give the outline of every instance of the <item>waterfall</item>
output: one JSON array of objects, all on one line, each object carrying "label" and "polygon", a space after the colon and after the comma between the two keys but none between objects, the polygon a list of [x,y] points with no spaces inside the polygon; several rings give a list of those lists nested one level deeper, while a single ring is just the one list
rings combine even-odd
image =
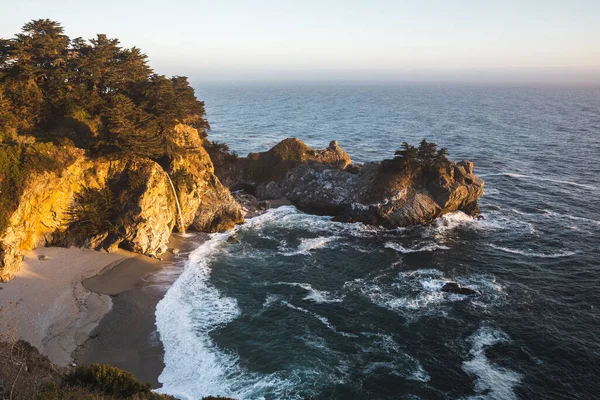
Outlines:
[{"label": "waterfall", "polygon": [[181,209],[176,190],[174,185],[168,173],[169,172],[165,172],[169,181],[174,194],[175,199],[179,216],[180,224],[180,229],[181,233],[185,234],[185,226],[183,220]]}]

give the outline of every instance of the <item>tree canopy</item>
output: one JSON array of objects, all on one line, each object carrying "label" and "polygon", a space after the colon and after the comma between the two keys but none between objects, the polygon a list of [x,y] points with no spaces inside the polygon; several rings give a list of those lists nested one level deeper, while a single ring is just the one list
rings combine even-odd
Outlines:
[{"label": "tree canopy", "polygon": [[446,166],[449,162],[447,158],[448,152],[445,147],[437,149],[437,144],[424,139],[420,142],[418,147],[411,145],[407,142],[403,142],[400,149],[395,151],[393,160],[387,160],[386,165],[393,169],[417,172],[428,172],[436,167]]},{"label": "tree canopy", "polygon": [[202,134],[210,127],[204,118],[204,103],[198,100],[186,77],[180,76],[168,77],[154,73],[148,64],[147,56],[138,48],[122,48],[118,40],[100,34],[87,41],[81,38],[70,39],[58,22],[42,19],[24,24],[22,32],[9,39],[0,39],[0,142],[7,141],[20,135],[34,136],[40,141],[57,141],[66,136],[78,146],[96,154],[135,154],[157,159],[177,150],[171,138],[171,132],[177,123],[184,123],[199,129]]}]

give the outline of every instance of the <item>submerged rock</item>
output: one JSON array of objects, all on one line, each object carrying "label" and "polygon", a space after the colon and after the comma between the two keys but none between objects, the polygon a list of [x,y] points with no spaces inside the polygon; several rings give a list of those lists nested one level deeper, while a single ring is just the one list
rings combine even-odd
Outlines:
[{"label": "submerged rock", "polygon": [[454,282],[448,282],[446,283],[445,283],[441,290],[444,292],[465,295],[478,295],[481,293],[477,290],[466,287],[460,286],[458,283]]},{"label": "submerged rock", "polygon": [[228,237],[227,242],[228,243],[233,244],[240,243],[240,241],[237,235],[232,235]]}]

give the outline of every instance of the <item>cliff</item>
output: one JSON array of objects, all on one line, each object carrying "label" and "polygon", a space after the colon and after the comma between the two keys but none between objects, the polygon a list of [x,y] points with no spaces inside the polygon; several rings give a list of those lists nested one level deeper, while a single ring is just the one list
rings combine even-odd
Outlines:
[{"label": "cliff", "polygon": [[[83,150],[68,146],[48,147],[46,156],[65,159],[59,168],[32,170],[20,178],[23,184],[15,202],[16,207],[8,212],[4,229],[0,229],[0,280],[10,279],[21,264],[23,254],[37,247],[54,245],[86,247],[111,251],[119,247],[150,256],[158,256],[166,251],[169,237],[174,229],[191,229],[209,232],[226,230],[243,221],[241,209],[229,192],[214,174],[214,168],[208,155],[201,145],[197,129],[181,125],[176,127],[174,135],[179,141],[191,141],[186,153],[165,162],[165,167],[150,159],[136,156],[117,158],[89,157]],[[184,226],[180,226],[175,198],[167,173],[173,174],[173,181],[181,207]]]},{"label": "cliff", "polygon": [[477,201],[483,194],[484,181],[473,174],[473,163],[466,161],[456,163],[442,158],[442,162],[425,165],[415,164],[405,168],[399,168],[394,160],[367,163],[363,165],[353,165],[348,155],[333,142],[327,150],[313,150],[297,139],[286,139],[269,151],[262,153],[251,153],[247,158],[231,159],[221,157],[216,165],[216,174],[233,189],[242,189],[262,200],[286,198],[305,212],[334,216],[336,220],[348,222],[360,222],[392,228],[427,223],[444,214],[460,210],[474,217],[479,213]]}]

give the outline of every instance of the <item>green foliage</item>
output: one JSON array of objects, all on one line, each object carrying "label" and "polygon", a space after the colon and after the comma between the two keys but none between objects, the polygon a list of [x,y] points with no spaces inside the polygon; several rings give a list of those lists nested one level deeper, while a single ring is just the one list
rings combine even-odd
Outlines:
[{"label": "green foliage", "polygon": [[97,390],[105,394],[126,398],[141,394],[149,397],[152,393],[150,384],[142,383],[136,379],[132,373],[104,364],[93,364],[89,366],[80,366],[65,376],[64,380],[66,384],[76,386],[84,386],[93,390]]},{"label": "green foliage", "polygon": [[119,41],[100,34],[88,41],[81,38],[71,39],[65,35],[59,23],[45,19],[26,23],[21,32],[11,39],[0,39],[0,140],[19,134],[34,135],[40,140],[56,142],[65,125],[74,123],[77,134],[85,137],[70,137],[77,146],[101,154],[133,154],[156,159],[184,152],[172,138],[172,129],[179,123],[189,124],[204,133],[209,127],[204,117],[204,103],[198,101],[186,77],[177,76],[170,78],[153,73],[147,62],[147,57],[137,48],[125,49],[120,46]]},{"label": "green foliage", "polygon": [[446,148],[437,149],[437,144],[423,139],[420,143],[418,147],[413,146],[406,142],[403,142],[400,149],[396,151],[394,159],[390,160],[385,160],[384,164],[387,168],[415,174],[422,172],[429,172],[436,168],[444,166],[449,162],[447,158],[448,152]]},{"label": "green foliage", "polygon": [[69,164],[73,162],[73,159],[68,151],[63,153],[59,148],[50,143],[12,144],[0,143],[0,233],[3,232],[8,224],[8,219],[11,214],[18,206],[20,197],[31,174],[34,173],[53,172],[58,173]]},{"label": "green foliage", "polygon": [[73,206],[69,211],[69,223],[70,227],[85,237],[92,237],[105,232],[114,233],[118,232],[118,227],[111,222],[115,219],[118,208],[116,207],[117,201],[113,193],[108,187],[100,189],[85,188],[83,192],[75,196],[75,201]]}]

